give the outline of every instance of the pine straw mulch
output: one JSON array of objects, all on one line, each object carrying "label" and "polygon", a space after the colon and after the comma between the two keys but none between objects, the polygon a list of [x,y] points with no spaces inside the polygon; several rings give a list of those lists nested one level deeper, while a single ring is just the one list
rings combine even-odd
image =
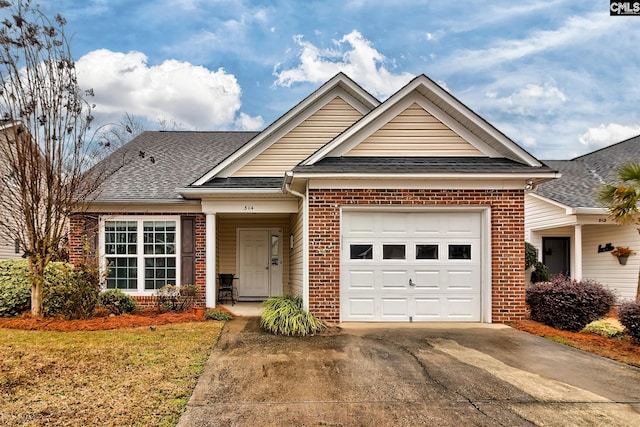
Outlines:
[{"label": "pine straw mulch", "polygon": [[640,345],[627,335],[611,338],[604,337],[590,332],[571,332],[559,330],[531,320],[524,320],[509,324],[514,328],[539,336],[585,351],[605,357],[634,366],[640,367]]},{"label": "pine straw mulch", "polygon": [[[147,309],[131,314],[126,314],[118,316],[110,316],[106,314],[99,314],[90,319],[84,320],[66,320],[54,318],[35,318],[25,313],[21,317],[7,318],[0,318],[0,328],[27,330],[56,331],[85,331],[104,330],[150,326],[162,325],[166,324],[205,321],[203,317],[196,314],[195,309],[182,312],[160,312],[156,309]],[[230,314],[226,309],[217,306],[216,310],[225,311]]]}]

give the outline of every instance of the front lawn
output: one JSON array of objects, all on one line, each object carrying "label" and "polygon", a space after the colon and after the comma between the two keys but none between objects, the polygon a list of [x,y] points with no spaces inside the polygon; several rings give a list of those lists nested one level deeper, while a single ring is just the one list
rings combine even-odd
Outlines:
[{"label": "front lawn", "polygon": [[183,412],[211,350],[217,341],[224,323],[215,321],[170,324],[113,330],[63,332],[0,329],[0,425],[24,426],[91,425],[130,426],[174,426]]}]

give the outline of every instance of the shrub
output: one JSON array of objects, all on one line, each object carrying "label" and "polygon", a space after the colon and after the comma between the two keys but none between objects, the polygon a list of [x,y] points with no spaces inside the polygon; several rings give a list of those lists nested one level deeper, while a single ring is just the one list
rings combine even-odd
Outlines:
[{"label": "shrub", "polygon": [[525,299],[530,309],[531,319],[559,329],[571,331],[580,331],[589,323],[602,317],[608,312],[615,303],[615,297],[613,293],[597,282],[589,280],[576,281],[561,275],[552,277],[551,281],[536,283],[527,289]]},{"label": "shrub", "polygon": [[204,315],[204,318],[209,320],[228,321],[233,320],[232,316],[226,312],[221,310],[211,309],[212,310],[207,310]]},{"label": "shrub", "polygon": [[0,261],[0,317],[11,317],[20,315],[24,311],[29,310],[31,302],[31,285],[28,274],[26,260],[7,260],[5,261]]},{"label": "shrub", "polygon": [[137,307],[135,299],[121,291],[120,289],[109,289],[99,294],[99,304],[113,314],[118,315],[134,312]]},{"label": "shrub", "polygon": [[540,282],[548,282],[550,279],[550,275],[545,265],[541,261],[537,261],[533,264],[534,266],[534,270],[531,275],[531,282],[532,284]]},{"label": "shrub", "polygon": [[615,337],[621,334],[624,330],[619,326],[613,324],[605,320],[597,320],[588,324],[584,329],[585,332],[587,332],[610,338]]},{"label": "shrub", "polygon": [[525,270],[528,270],[530,267],[535,265],[535,264],[538,260],[537,250],[531,243],[527,242],[525,242]]},{"label": "shrub", "polygon": [[618,317],[620,322],[625,328],[626,333],[638,341],[640,341],[640,301],[631,301],[621,304],[618,313]]},{"label": "shrub", "polygon": [[97,263],[82,262],[76,266],[66,263],[56,262],[50,264],[45,272],[45,281],[43,301],[43,311],[46,316],[58,316],[68,319],[86,319],[91,317],[98,302],[100,291],[100,274]]},{"label": "shrub", "polygon": [[172,285],[166,285],[157,291],[157,298],[159,309],[162,311],[182,312],[191,309],[197,300],[198,292],[196,285],[184,285],[180,286]]},{"label": "shrub", "polygon": [[262,304],[265,308],[261,317],[260,325],[267,331],[276,335],[280,334],[285,335],[295,335],[302,336],[322,332],[327,326],[325,322],[317,318],[311,313],[307,312],[303,307],[302,298],[299,296],[279,296],[270,298]]},{"label": "shrub", "polygon": [[[75,268],[70,264],[62,262],[52,262],[46,267],[43,288],[43,315],[48,316],[59,316],[70,319],[87,318],[91,316],[96,305],[99,292],[99,273],[97,267],[92,267],[84,263]],[[28,270],[28,261],[24,259],[6,261],[0,262],[0,316],[15,316],[29,309],[31,304],[31,281]]]}]

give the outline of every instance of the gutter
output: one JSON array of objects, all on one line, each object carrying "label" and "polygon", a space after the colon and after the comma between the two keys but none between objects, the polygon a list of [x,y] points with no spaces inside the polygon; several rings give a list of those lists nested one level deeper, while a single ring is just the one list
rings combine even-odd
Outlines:
[{"label": "gutter", "polygon": [[300,198],[304,201],[305,197],[305,195],[292,189],[291,184],[293,180],[294,175],[292,171],[287,171],[284,178],[282,191],[286,193],[288,193]]}]

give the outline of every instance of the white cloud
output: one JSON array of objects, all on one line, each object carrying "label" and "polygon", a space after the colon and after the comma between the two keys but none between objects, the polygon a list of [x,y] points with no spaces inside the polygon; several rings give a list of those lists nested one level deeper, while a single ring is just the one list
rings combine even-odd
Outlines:
[{"label": "white cloud", "polygon": [[367,90],[378,96],[387,97],[399,89],[414,76],[407,72],[395,74],[385,67],[386,58],[372,46],[370,42],[359,32],[355,30],[338,40],[334,40],[334,49],[321,49],[309,42],[304,41],[301,35],[294,37],[295,42],[302,48],[299,54],[299,64],[292,68],[284,70],[279,70],[277,65],[273,73],[277,78],[275,85],[289,87],[293,84],[301,82],[324,83],[339,72],[343,72],[363,86]]},{"label": "white cloud", "polygon": [[494,67],[500,64],[520,59],[547,51],[559,49],[568,49],[575,44],[583,44],[594,38],[598,37],[619,25],[606,13],[593,13],[585,16],[573,16],[568,18],[561,27],[555,30],[540,30],[533,33],[527,38],[516,40],[501,40],[493,46],[484,49],[456,51],[448,60],[448,68],[457,71],[464,69],[484,69]]},{"label": "white cloud", "polygon": [[610,123],[606,125],[602,124],[599,126],[594,128],[590,128],[583,134],[579,138],[580,143],[587,146],[591,150],[601,148],[627,139],[635,136],[640,135],[640,125],[631,125],[627,126],[614,123]]},{"label": "white cloud", "polygon": [[264,120],[261,116],[253,117],[248,115],[244,113],[240,113],[235,121],[235,128],[242,130],[257,130],[262,128],[264,124]]},{"label": "white cloud", "polygon": [[[232,129],[239,117],[241,89],[235,77],[227,73],[221,68],[216,71],[212,71],[203,67],[175,60],[167,60],[157,65],[148,65],[146,56],[139,52],[122,53],[101,49],[89,53],[77,61],[77,70],[80,85],[84,88],[93,88],[96,96],[92,101],[97,105],[95,112],[98,119],[106,121],[117,121],[125,112],[144,117],[153,123],[160,118],[181,123],[192,129]],[[246,115],[242,118],[241,123],[258,123],[262,118],[252,118]]]},{"label": "white cloud", "polygon": [[529,84],[507,97],[499,98],[495,92],[487,92],[486,96],[491,99],[495,106],[497,106],[510,113],[525,116],[539,114],[551,114],[564,104],[567,100],[567,97],[559,88],[552,84],[547,83],[542,86],[533,84]]}]

